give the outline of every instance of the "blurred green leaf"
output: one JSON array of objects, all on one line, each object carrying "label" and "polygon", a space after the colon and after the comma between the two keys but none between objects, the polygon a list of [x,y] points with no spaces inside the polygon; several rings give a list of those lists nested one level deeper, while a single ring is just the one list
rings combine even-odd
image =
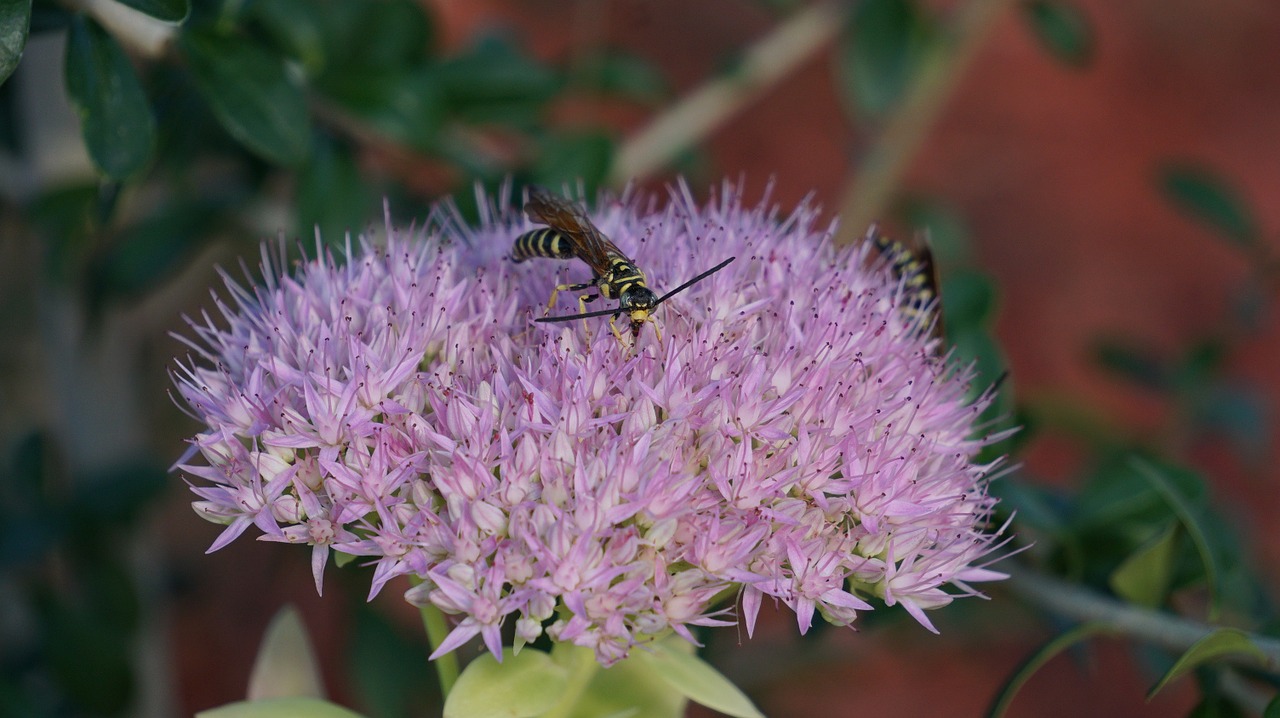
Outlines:
[{"label": "blurred green leaf", "polygon": [[359,16],[358,43],[353,49],[358,53],[358,62],[365,67],[379,69],[393,69],[415,65],[426,59],[433,44],[434,29],[423,4],[414,0],[383,0],[374,3],[364,2]]},{"label": "blurred green leaf", "polygon": [[1257,386],[1241,386],[1225,383],[1214,383],[1207,387],[1191,408],[1191,422],[1196,430],[1203,433],[1213,433],[1225,437],[1242,460],[1255,464],[1265,461],[1269,450],[1272,425],[1269,405],[1265,395]]},{"label": "blurred green leaf", "polygon": [[201,202],[178,202],[156,212],[124,231],[118,239],[95,259],[90,268],[91,303],[95,305],[105,302],[135,299],[146,295],[174,275],[201,244],[215,226],[219,211],[215,205]]},{"label": "blurred green leaf", "polygon": [[109,177],[123,179],[142,169],[149,159],[155,143],[155,124],[148,102],[131,62],[114,40],[94,20],[78,15],[71,23],[66,46],[65,73],[67,90],[80,118],[84,141],[96,165]]},{"label": "blurred green leaf", "polygon": [[1148,701],[1172,681],[1199,666],[1226,655],[1245,655],[1253,657],[1262,662],[1266,660],[1266,655],[1248,637],[1244,632],[1233,628],[1220,628],[1205,636],[1192,645],[1150,690],[1147,695]]},{"label": "blurred green leaf", "polygon": [[189,0],[117,0],[122,4],[133,8],[145,14],[160,20],[172,23],[178,23],[186,18],[190,10]]},{"label": "blurred green leaf", "polygon": [[1262,718],[1280,718],[1280,696],[1277,696],[1268,703],[1262,714]]},{"label": "blurred green leaf", "polygon": [[111,466],[107,466],[77,475],[76,480],[77,490],[68,505],[76,521],[119,526],[127,526],[137,519],[139,515],[169,484],[169,475],[163,466],[145,458],[141,458]]},{"label": "blurred green leaf", "polygon": [[369,220],[371,198],[349,147],[342,143],[321,137],[313,148],[309,160],[298,175],[297,203],[299,235],[310,238],[318,228],[321,238],[327,243],[341,245],[346,232],[358,233]]},{"label": "blurred green leaf", "polygon": [[67,696],[85,713],[108,715],[121,713],[133,699],[134,681],[130,661],[131,644],[118,631],[92,616],[52,600],[42,610],[45,654],[50,671]]},{"label": "blurred green leaf", "polygon": [[1074,68],[1085,68],[1091,63],[1095,52],[1095,39],[1091,24],[1086,16],[1076,4],[1059,0],[1030,0],[1023,5],[1025,17],[1037,39],[1045,50],[1061,63]]},{"label": "blurred green leaf", "polygon": [[689,650],[673,646],[669,640],[652,643],[649,651],[636,651],[635,657],[648,665],[674,690],[693,701],[724,714],[738,718],[764,718],[762,714],[744,693],[712,666],[696,656]]},{"label": "blurred green leaf", "polygon": [[1176,564],[1179,534],[1176,523],[1171,525],[1132,554],[1112,573],[1109,583],[1115,594],[1131,603],[1148,608],[1155,609],[1162,605],[1171,585]]},{"label": "blurred green leaf", "polygon": [[920,67],[931,32],[925,18],[913,0],[862,0],[851,17],[851,25],[839,40],[837,60],[842,93],[855,115],[865,114],[875,117],[885,113],[898,101]]},{"label": "blurred green leaf", "polygon": [[1102,367],[1118,377],[1145,388],[1162,391],[1170,389],[1172,383],[1171,372],[1167,363],[1150,350],[1136,345],[1132,341],[1116,337],[1100,339],[1093,350],[1095,361]]},{"label": "blurred green leaf", "polygon": [[98,191],[96,183],[57,188],[40,195],[28,208],[28,220],[40,229],[40,239],[45,252],[45,262],[49,279],[57,283],[66,283],[78,278],[82,263],[91,246],[94,227],[92,211]]},{"label": "blurred green leaf", "polygon": [[895,205],[894,213],[907,226],[918,228],[926,232],[935,261],[939,266],[945,283],[952,267],[969,263],[971,259],[970,234],[963,217],[940,201],[929,197],[916,195],[908,197]]},{"label": "blurred green leaf", "polygon": [[[256,0],[248,8],[253,20],[260,24],[280,49],[299,61],[312,74],[317,74],[325,67],[329,58],[329,37],[326,24],[333,16],[332,8],[336,3],[313,0]],[[319,6],[325,9],[318,11]],[[352,19],[344,16],[344,20]]]},{"label": "blurred green leaf", "polygon": [[556,94],[562,85],[560,76],[502,38],[488,37],[461,54],[446,61],[438,69],[438,77],[450,110],[464,121],[476,123],[491,122],[512,125],[530,125],[538,123],[542,107]]},{"label": "blurred green leaf", "polygon": [[1258,225],[1249,206],[1238,191],[1219,175],[1200,165],[1179,161],[1171,161],[1164,164],[1158,172],[1159,185],[1167,200],[1186,214],[1206,224],[1226,239],[1243,248],[1254,248],[1258,242]]},{"label": "blurred green leaf", "polygon": [[31,19],[32,7],[32,0],[0,0],[0,85],[6,80],[17,67],[26,44]]},{"label": "blurred green leaf", "polygon": [[449,694],[444,707],[444,718],[486,718],[500,716],[507,718],[532,718],[552,708],[561,697],[567,687],[568,671],[553,661],[548,654],[527,647],[517,655],[505,648],[501,664],[487,652],[468,664]]},{"label": "blurred green leaf", "polygon": [[295,166],[306,159],[311,135],[305,97],[302,88],[290,78],[282,59],[247,40],[201,30],[183,32],[181,45],[199,89],[225,129],[241,143],[267,160],[280,165]]},{"label": "blurred green leaf", "polygon": [[990,279],[982,273],[966,270],[961,270],[949,274],[942,283],[942,307],[945,325],[949,333],[955,335],[988,329],[994,314],[995,301],[995,288]]},{"label": "blurred green leaf", "polygon": [[[677,691],[671,689],[666,682],[650,664],[633,653],[632,657],[624,660],[607,669],[596,671],[589,685],[575,706],[573,718],[592,718],[598,716],[642,716],[646,718],[678,717],[685,715],[687,700]],[[563,651],[558,644],[555,650]],[[587,658],[594,661],[594,655]]]},{"label": "blurred green leaf", "polygon": [[428,704],[425,688],[431,682],[422,680],[422,656],[429,652],[425,645],[411,642],[401,627],[392,624],[362,601],[355,609],[356,617],[350,651],[346,653],[347,675],[351,677],[359,703],[368,715],[384,718],[408,718],[422,712],[425,705],[439,705],[434,701]]},{"label": "blurred green leaf", "polygon": [[999,718],[1004,715],[1019,690],[1050,660],[1071,647],[1091,637],[1105,633],[1105,627],[1095,623],[1086,623],[1075,627],[1051,639],[1029,656],[1006,681],[993,701],[986,714],[990,718]]},{"label": "blurred green leaf", "polygon": [[1222,552],[1215,551],[1211,538],[1213,532],[1202,519],[1201,502],[1195,500],[1196,496],[1185,491],[1173,480],[1174,476],[1181,474],[1185,480],[1190,479],[1202,484],[1200,478],[1190,472],[1166,466],[1158,466],[1139,457],[1133,457],[1130,464],[1161,496],[1174,510],[1200,558],[1210,596],[1209,619],[1216,620],[1221,610],[1224,592],[1221,578],[1222,572],[1219,561]]},{"label": "blurred green leaf", "polygon": [[602,133],[579,132],[575,133],[551,134],[541,143],[539,155],[532,168],[532,176],[536,184],[553,187],[559,186],[567,182],[575,185],[579,180],[584,184],[587,196],[592,196],[603,181],[611,160],[614,147],[612,140]]},{"label": "blurred green leaf", "polygon": [[328,73],[319,82],[319,89],[353,115],[366,122],[379,133],[415,149],[429,151],[437,145],[439,130],[443,115],[443,102],[437,77],[430,69],[421,66],[370,74],[359,71]]},{"label": "blurred green leaf", "polygon": [[644,58],[621,50],[610,49],[585,58],[577,72],[583,83],[595,91],[650,105],[656,105],[670,97],[670,87],[657,68]]},{"label": "blurred green leaf", "polygon": [[322,698],[324,691],[318,663],[308,632],[296,607],[287,604],[274,615],[263,636],[250,677],[247,696],[252,701],[303,697]]},{"label": "blurred green leaf", "polygon": [[233,703],[197,713],[196,718],[363,718],[357,713],[330,701],[313,698],[292,697]]}]

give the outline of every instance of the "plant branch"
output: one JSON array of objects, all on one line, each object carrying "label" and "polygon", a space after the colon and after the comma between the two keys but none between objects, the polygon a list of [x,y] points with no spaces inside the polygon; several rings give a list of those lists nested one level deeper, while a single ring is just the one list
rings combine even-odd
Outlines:
[{"label": "plant branch", "polygon": [[883,213],[924,140],[988,32],[1002,12],[1014,0],[971,0],[957,12],[950,41],[940,42],[924,59],[905,95],[887,122],[877,142],[847,182],[840,205],[841,222],[835,240],[838,245],[850,244],[861,237],[866,227]]},{"label": "plant branch", "polygon": [[[1139,607],[1101,595],[1081,586],[1029,570],[1014,571],[1009,583],[1011,590],[1033,603],[1056,615],[1082,622],[1095,622],[1118,634],[1126,635],[1177,653],[1184,652],[1198,641],[1221,627],[1162,612]],[[1249,640],[1261,650],[1265,658],[1241,654],[1232,654],[1223,659],[1236,665],[1272,671],[1280,670],[1280,640],[1247,632]]]},{"label": "plant branch", "polygon": [[766,36],[748,48],[739,67],[730,75],[707,82],[662,113],[620,147],[608,176],[609,183],[615,185],[646,178],[707,136],[835,37],[843,25],[847,3],[824,1],[806,8],[787,20]]}]

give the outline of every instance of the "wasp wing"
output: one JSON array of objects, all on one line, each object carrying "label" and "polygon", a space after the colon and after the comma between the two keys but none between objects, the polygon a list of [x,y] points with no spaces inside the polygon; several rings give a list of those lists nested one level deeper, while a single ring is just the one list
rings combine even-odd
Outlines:
[{"label": "wasp wing", "polygon": [[560,233],[573,245],[575,255],[584,261],[600,276],[609,270],[609,254],[626,257],[621,251],[595,227],[579,205],[543,189],[534,187],[530,189],[529,198],[525,205],[525,212],[531,221],[544,224]]}]

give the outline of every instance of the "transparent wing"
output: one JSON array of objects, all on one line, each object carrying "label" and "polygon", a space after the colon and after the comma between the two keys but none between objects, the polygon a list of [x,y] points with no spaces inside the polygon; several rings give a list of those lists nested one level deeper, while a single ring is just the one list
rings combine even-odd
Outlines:
[{"label": "transparent wing", "polygon": [[534,187],[530,189],[529,198],[525,205],[525,211],[530,220],[543,224],[559,232],[573,244],[576,255],[585,262],[598,274],[604,274],[609,268],[609,255],[614,254],[625,257],[621,251],[593,225],[579,205],[543,189]]}]

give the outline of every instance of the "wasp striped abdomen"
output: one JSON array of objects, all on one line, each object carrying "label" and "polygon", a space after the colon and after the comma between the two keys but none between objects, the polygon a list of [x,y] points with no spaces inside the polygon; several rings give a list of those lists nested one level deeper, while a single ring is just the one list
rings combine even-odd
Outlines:
[{"label": "wasp striped abdomen", "polygon": [[924,325],[932,324],[931,334],[940,339],[943,335],[943,326],[940,309],[938,305],[939,285],[936,269],[927,239],[918,234],[911,246],[881,234],[873,229],[868,237],[887,261],[894,276],[903,282],[905,303],[902,309],[903,313]]},{"label": "wasp striped abdomen", "polygon": [[544,228],[527,232],[519,236],[514,240],[511,259],[516,262],[521,262],[536,257],[558,259],[571,259],[579,256],[575,253],[573,243],[563,234],[552,228]]}]

